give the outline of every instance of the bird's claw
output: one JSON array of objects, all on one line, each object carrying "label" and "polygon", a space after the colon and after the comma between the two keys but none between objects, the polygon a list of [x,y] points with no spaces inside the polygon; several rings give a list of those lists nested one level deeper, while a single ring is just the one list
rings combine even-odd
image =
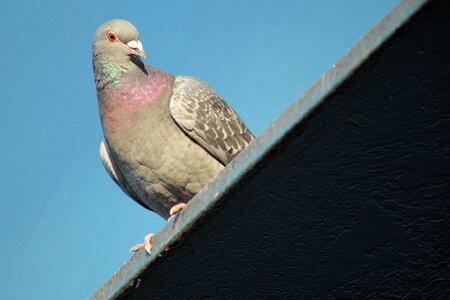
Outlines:
[{"label": "bird's claw", "polygon": [[181,203],[174,205],[170,210],[169,212],[171,217],[177,213],[187,205],[184,203]]},{"label": "bird's claw", "polygon": [[152,232],[144,237],[144,243],[140,243],[130,248],[130,252],[136,252],[143,247],[147,253],[151,254],[151,250],[152,246],[151,244],[151,240],[154,235]]},{"label": "bird's claw", "polygon": [[131,247],[129,251],[132,252],[136,252],[145,245],[143,243],[139,243],[137,244],[132,247]]}]

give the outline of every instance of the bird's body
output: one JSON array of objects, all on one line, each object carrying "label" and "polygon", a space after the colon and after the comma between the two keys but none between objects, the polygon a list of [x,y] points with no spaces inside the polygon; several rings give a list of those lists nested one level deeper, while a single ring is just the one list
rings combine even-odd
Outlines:
[{"label": "bird's body", "polygon": [[170,208],[180,202],[187,202],[221,170],[225,167],[201,147],[195,143],[180,129],[171,116],[169,102],[176,77],[171,76],[147,67],[148,75],[140,78],[127,74],[123,75],[124,84],[118,84],[99,96],[99,108],[109,155],[115,170],[121,174],[122,181],[136,200],[144,206],[156,212],[164,218],[168,218]]},{"label": "bird's body", "polygon": [[[192,77],[170,75],[143,64],[138,57],[146,57],[133,26],[124,20],[113,20],[105,24],[97,30],[94,40],[93,59],[101,121],[105,139],[101,144],[100,152],[104,165],[116,183],[133,199],[167,219],[171,207],[178,203],[186,203],[203,187],[207,184],[246,146],[253,140],[253,136],[236,114],[216,92],[203,82]],[[140,47],[129,47],[139,43]],[[126,47],[130,48],[130,54],[126,52]],[[111,33],[116,39],[112,41]]]}]

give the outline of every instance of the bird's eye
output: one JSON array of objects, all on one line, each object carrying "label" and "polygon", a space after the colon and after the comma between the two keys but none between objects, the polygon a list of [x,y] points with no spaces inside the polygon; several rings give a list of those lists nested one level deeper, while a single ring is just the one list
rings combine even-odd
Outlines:
[{"label": "bird's eye", "polygon": [[110,32],[108,33],[107,34],[107,39],[111,42],[113,42],[117,41],[117,36],[114,34],[116,33]]}]

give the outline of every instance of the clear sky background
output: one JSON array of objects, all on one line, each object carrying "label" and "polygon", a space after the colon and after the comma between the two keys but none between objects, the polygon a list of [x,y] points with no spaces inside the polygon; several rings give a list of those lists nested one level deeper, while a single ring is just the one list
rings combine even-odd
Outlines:
[{"label": "clear sky background", "polygon": [[0,5],[0,29],[1,35],[0,58],[0,134],[1,138],[0,157],[0,260],[0,299],[86,299],[130,257],[129,247],[142,240],[146,233],[159,231],[165,221],[127,198],[108,176],[99,159],[98,148],[102,135],[98,114],[91,60],[91,44],[93,35],[98,26],[112,18],[128,18],[138,29],[148,57],[146,63],[173,74],[196,76],[210,84],[233,106],[253,132],[258,135],[344,54],[399,1],[393,0],[295,0],[141,1],[29,1],[1,0]]}]

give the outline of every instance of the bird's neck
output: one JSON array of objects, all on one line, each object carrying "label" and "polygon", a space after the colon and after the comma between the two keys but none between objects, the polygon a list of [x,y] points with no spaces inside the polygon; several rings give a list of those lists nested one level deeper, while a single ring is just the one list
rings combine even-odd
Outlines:
[{"label": "bird's neck", "polygon": [[141,61],[135,62],[131,62],[132,66],[118,64],[114,64],[98,61],[94,67],[97,87],[99,110],[105,136],[112,141],[116,137],[122,134],[128,134],[128,130],[132,128],[142,114],[148,114],[154,111],[161,99],[166,99],[170,96],[171,88],[173,81],[173,76],[166,73],[145,65]]},{"label": "bird's neck", "polygon": [[106,59],[98,59],[94,56],[94,71],[97,91],[100,92],[107,88],[121,83],[121,79],[124,73],[130,70],[130,66],[124,63],[119,63]]}]

